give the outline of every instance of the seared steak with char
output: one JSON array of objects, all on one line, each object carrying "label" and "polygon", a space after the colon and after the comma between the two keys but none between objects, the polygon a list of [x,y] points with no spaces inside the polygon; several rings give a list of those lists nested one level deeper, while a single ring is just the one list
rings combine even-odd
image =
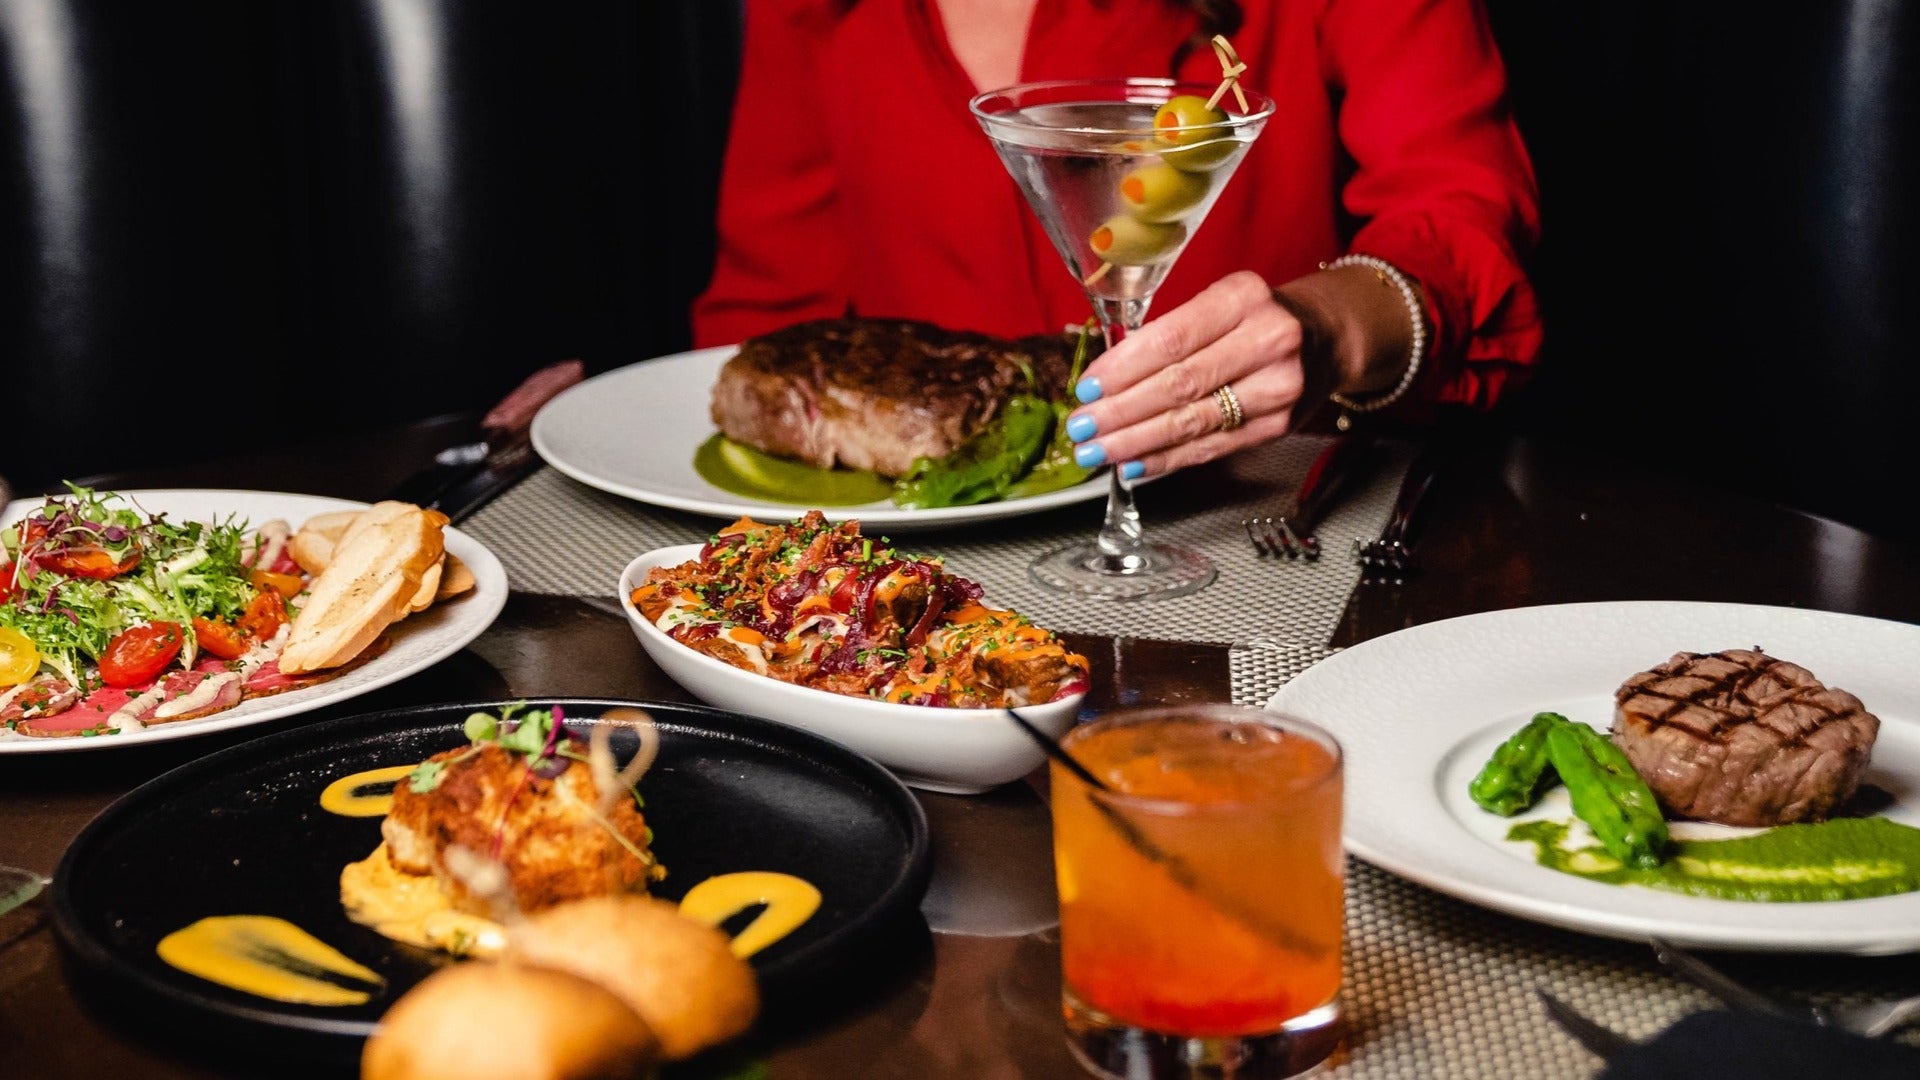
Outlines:
[{"label": "seared steak with char", "polygon": [[1667,811],[1680,816],[1739,826],[1764,826],[1825,819],[1852,797],[1877,735],[1878,721],[1853,694],[1825,686],[1806,669],[1755,649],[1703,654],[1682,652],[1658,667],[1629,677],[1617,691],[1613,736]]},{"label": "seared steak with char", "polygon": [[1031,390],[1052,400],[1064,396],[1076,338],[1068,333],[1009,340],[910,320],[837,319],[807,322],[746,340],[724,366],[712,390],[711,417],[726,437],[776,455],[795,458],[820,467],[842,466],[896,476],[906,473],[918,456],[945,457],[995,415],[1010,396]]}]

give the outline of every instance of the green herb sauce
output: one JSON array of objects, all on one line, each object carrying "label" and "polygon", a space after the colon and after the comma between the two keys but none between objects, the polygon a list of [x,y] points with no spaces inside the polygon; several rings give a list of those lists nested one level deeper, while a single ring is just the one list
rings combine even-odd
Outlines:
[{"label": "green herb sauce", "polygon": [[890,499],[894,489],[892,481],[873,472],[841,469],[822,469],[767,454],[716,434],[699,446],[693,459],[696,472],[710,484],[734,494],[760,500],[815,507],[857,505]]},{"label": "green herb sauce", "polygon": [[1920,890],[1920,830],[1882,818],[1839,818],[1821,823],[1784,825],[1756,835],[1720,840],[1677,840],[1671,856],[1655,869],[1628,868],[1598,845],[1567,848],[1571,822],[1546,820],[1515,824],[1507,834],[1509,840],[1533,843],[1539,864],[1563,872],[1608,883],[1637,885],[1717,899],[1760,902],[1807,902],[1858,899]]}]

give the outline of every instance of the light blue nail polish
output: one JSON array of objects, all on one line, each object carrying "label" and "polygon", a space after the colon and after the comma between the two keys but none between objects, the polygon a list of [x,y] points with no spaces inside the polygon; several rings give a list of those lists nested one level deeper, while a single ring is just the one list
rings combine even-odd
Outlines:
[{"label": "light blue nail polish", "polygon": [[1103,446],[1098,443],[1088,443],[1075,447],[1074,457],[1077,464],[1084,468],[1094,468],[1106,463],[1106,453]]},{"label": "light blue nail polish", "polygon": [[1138,479],[1144,475],[1145,468],[1144,463],[1137,461],[1131,461],[1123,464],[1120,468],[1119,473],[1122,480],[1130,481]]},{"label": "light blue nail polish", "polygon": [[1082,442],[1094,435],[1097,429],[1097,423],[1091,415],[1080,415],[1070,418],[1066,426],[1066,432],[1071,441]]},{"label": "light blue nail polish", "polygon": [[1075,388],[1075,395],[1081,403],[1091,403],[1097,400],[1102,396],[1103,390],[1098,378],[1088,377],[1080,380]]}]

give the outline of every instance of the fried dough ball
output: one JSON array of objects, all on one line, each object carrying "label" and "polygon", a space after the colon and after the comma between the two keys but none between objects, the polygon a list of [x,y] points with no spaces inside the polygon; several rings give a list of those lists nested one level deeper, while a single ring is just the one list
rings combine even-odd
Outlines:
[{"label": "fried dough ball", "polygon": [[648,1025],[611,991],[577,975],[541,968],[472,961],[442,969],[402,996],[387,1012],[362,1052],[361,1080],[623,1080],[648,1076],[659,1060],[660,1045]]},{"label": "fried dough ball", "polygon": [[679,1060],[747,1031],[758,1013],[759,997],[753,970],[731,952],[730,939],[720,930],[682,916],[674,904],[642,896],[598,897],[563,905],[533,917],[509,930],[505,959],[564,970],[603,985],[615,993],[653,1028],[667,1060]]}]

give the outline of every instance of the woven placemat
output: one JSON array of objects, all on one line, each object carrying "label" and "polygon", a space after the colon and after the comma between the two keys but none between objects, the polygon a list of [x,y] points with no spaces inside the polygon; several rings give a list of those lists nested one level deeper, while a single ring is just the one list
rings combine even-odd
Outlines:
[{"label": "woven placemat", "polygon": [[[1323,643],[1333,630],[1360,575],[1350,551],[1354,537],[1378,535],[1412,453],[1404,445],[1383,445],[1376,461],[1338,500],[1318,529],[1325,554],[1315,561],[1258,555],[1248,540],[1242,520],[1281,513],[1327,439],[1303,434],[1141,487],[1137,495],[1149,540],[1191,545],[1213,559],[1219,575],[1210,586],[1190,596],[1139,602],[1083,599],[1055,594],[1030,581],[1026,566],[1039,554],[1065,543],[1093,538],[1102,512],[1099,502],[969,526],[903,534],[892,539],[905,550],[944,557],[951,570],[984,584],[989,602],[1017,610],[1044,626],[1070,632],[1222,643],[1264,638]],[[636,556],[659,547],[703,541],[721,521],[652,506],[602,492],[545,468],[487,505],[461,526],[500,557],[515,591],[611,598],[621,570]]]}]

